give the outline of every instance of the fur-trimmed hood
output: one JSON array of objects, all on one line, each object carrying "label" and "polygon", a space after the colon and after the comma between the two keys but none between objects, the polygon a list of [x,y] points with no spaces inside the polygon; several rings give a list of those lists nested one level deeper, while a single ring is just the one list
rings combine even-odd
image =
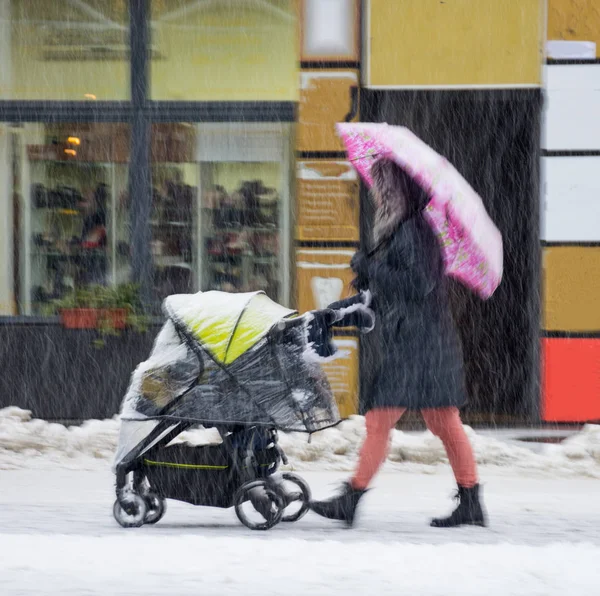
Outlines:
[{"label": "fur-trimmed hood", "polygon": [[386,158],[382,158],[374,163],[371,169],[371,175],[373,182],[371,192],[376,210],[374,232],[374,241],[376,245],[393,234],[402,223],[420,213],[425,207],[428,201],[427,195],[415,181],[399,166],[394,162]]}]

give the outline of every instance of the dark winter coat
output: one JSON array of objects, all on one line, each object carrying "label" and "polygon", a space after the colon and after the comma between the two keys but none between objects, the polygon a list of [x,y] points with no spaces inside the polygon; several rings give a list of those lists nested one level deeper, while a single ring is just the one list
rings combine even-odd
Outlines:
[{"label": "dark winter coat", "polygon": [[377,318],[375,328],[365,339],[367,374],[370,378],[366,398],[367,409],[379,407],[405,407],[411,409],[436,408],[465,405],[466,393],[464,382],[462,348],[450,309],[446,277],[444,273],[441,250],[437,238],[428,223],[419,214],[407,220],[373,255],[366,258],[364,265],[369,288],[374,298],[373,307]]}]

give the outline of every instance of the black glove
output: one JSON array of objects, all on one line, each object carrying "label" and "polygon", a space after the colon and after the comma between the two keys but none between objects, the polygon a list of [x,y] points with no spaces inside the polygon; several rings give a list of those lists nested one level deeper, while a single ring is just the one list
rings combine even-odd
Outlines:
[{"label": "black glove", "polygon": [[336,311],[341,309],[350,307],[357,304],[365,304],[365,298],[363,294],[359,293],[356,295],[336,301],[328,305],[326,309]]},{"label": "black glove", "polygon": [[337,351],[332,341],[333,333],[332,335],[331,326],[335,319],[335,312],[326,309],[326,310],[312,312],[313,318],[309,323],[307,328],[308,342],[313,351],[321,358],[326,358],[332,356]]},{"label": "black glove", "polygon": [[361,276],[368,277],[368,259],[366,255],[363,251],[359,250],[352,256],[350,264],[352,270],[357,276]]},{"label": "black glove", "polygon": [[359,292],[367,289],[369,284],[368,271],[368,259],[365,253],[359,250],[353,256],[350,263],[351,269],[357,276],[352,280],[351,285],[353,287]]}]

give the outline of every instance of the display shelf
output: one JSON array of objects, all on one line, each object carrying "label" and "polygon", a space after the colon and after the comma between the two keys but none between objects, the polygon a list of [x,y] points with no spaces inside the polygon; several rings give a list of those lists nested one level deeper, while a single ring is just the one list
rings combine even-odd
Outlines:
[{"label": "display shelf", "polygon": [[82,249],[79,253],[66,253],[55,251],[33,251],[31,254],[36,257],[59,258],[79,258],[87,256],[100,256],[108,258],[108,256],[105,251],[99,250]]},{"label": "display shelf", "polygon": [[[23,247],[20,267],[23,292],[23,312],[27,315],[35,314],[39,307],[39,291],[56,299],[63,298],[68,287],[82,287],[90,283],[114,284],[114,269],[117,263],[116,216],[116,200],[127,184],[126,167],[112,162],[75,160],[57,155],[57,146],[29,145],[28,158],[24,162],[22,212],[20,235]],[[87,229],[93,234],[97,233],[106,239],[106,244],[100,248],[86,248],[71,240],[81,238],[87,218],[95,214],[84,210],[89,198],[85,191],[97,192],[102,184],[107,191],[101,204],[105,223],[94,224],[97,229]],[[86,234],[88,240],[93,239]]]},{"label": "display shelf", "polygon": [[34,206],[33,209],[40,211],[46,211],[59,214],[59,215],[63,215],[78,216],[82,217],[82,214],[78,211],[73,209],[54,207],[40,207]]},{"label": "display shelf", "polygon": [[160,255],[153,257],[153,262],[155,266],[164,267],[179,266],[186,267],[191,267],[191,262],[184,259],[180,256],[166,256]]}]

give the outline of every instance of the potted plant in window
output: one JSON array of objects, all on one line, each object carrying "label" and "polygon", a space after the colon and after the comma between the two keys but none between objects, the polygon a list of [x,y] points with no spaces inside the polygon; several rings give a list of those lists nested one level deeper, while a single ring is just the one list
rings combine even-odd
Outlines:
[{"label": "potted plant in window", "polygon": [[53,303],[51,307],[54,313],[59,315],[61,323],[67,329],[97,329],[101,336],[95,343],[103,346],[103,336],[110,335],[118,335],[123,329],[130,328],[142,333],[147,327],[147,319],[143,313],[138,287],[133,284],[123,284],[113,288],[101,286],[91,286],[73,291],[63,299]]}]

